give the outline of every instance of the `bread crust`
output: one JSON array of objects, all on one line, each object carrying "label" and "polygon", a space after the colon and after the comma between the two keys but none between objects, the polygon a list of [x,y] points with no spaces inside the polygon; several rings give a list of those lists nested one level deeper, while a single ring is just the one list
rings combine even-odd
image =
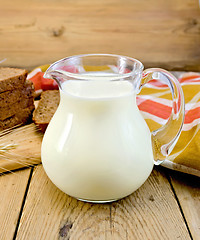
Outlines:
[{"label": "bread crust", "polygon": [[30,121],[34,107],[34,90],[33,83],[26,79],[28,73],[25,69],[9,68],[1,67],[0,70],[0,131],[21,124],[25,124]]},{"label": "bread crust", "polygon": [[1,67],[0,70],[0,93],[18,88],[23,87],[24,83],[25,83],[28,72],[24,69],[10,68]]},{"label": "bread crust", "polygon": [[32,98],[34,94],[34,88],[32,82],[26,80],[25,84],[22,87],[11,90],[10,91],[6,91],[2,93],[0,93],[0,108],[3,108],[16,103],[16,100],[26,99],[31,97]]},{"label": "bread crust", "polygon": [[48,91],[44,91],[41,95],[41,99],[39,100],[38,107],[34,110],[33,115],[33,122],[40,128],[42,132],[45,132],[46,129],[58,106],[60,101],[60,97],[59,92],[58,90],[46,90]]},{"label": "bread crust", "polygon": [[0,107],[0,119],[1,121],[14,115],[18,112],[19,112],[23,109],[33,106],[34,106],[34,101],[33,97],[24,97],[26,98],[22,98],[17,101],[11,105],[8,105],[4,107]]},{"label": "bread crust", "polygon": [[0,131],[5,130],[5,129],[14,127],[14,126],[19,124],[20,125],[21,125],[31,122],[31,118],[33,110],[34,110],[34,106],[30,106],[30,107],[23,109],[22,110],[18,112],[14,115],[8,118],[3,120],[4,121],[0,121]]}]

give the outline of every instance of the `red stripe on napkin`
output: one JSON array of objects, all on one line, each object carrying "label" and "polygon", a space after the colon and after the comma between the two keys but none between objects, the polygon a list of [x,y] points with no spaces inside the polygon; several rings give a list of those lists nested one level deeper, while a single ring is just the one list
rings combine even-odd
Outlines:
[{"label": "red stripe on napkin", "polygon": [[168,119],[171,113],[171,107],[166,105],[164,105],[160,103],[155,102],[151,100],[147,100],[143,102],[139,105],[139,109],[142,111],[147,112],[151,114],[156,116],[157,117],[164,119]]}]

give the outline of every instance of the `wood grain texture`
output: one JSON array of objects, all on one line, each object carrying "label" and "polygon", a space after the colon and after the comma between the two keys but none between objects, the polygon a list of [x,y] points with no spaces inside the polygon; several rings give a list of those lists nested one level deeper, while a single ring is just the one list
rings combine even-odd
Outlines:
[{"label": "wood grain texture", "polygon": [[193,176],[188,175],[179,173],[171,173],[172,184],[174,188],[180,203],[183,212],[190,230],[193,238],[194,240],[198,240],[200,237],[200,178]]},{"label": "wood grain texture", "polygon": [[16,172],[3,175],[0,176],[0,190],[1,188],[0,195],[0,215],[1,213],[0,222],[0,239],[3,240],[8,240],[13,239],[13,237],[17,223],[24,196],[26,188],[30,174],[30,169],[26,169],[26,170]]},{"label": "wood grain texture", "polygon": [[0,132],[0,173],[12,170],[26,167],[38,164],[41,162],[41,146],[43,134],[37,128],[34,123],[12,129],[8,129],[4,131]]},{"label": "wood grain texture", "polygon": [[152,240],[157,239],[190,239],[187,229],[172,191],[166,177],[161,173],[155,170],[143,186],[137,191],[128,197],[117,202],[109,204],[94,204],[84,203],[68,196],[56,188],[47,177],[43,170],[42,166],[37,166],[34,172],[27,197],[19,227],[17,239],[24,239],[28,240],[39,239],[58,239],[62,240],[66,239],[74,240],[78,239],[82,240],[109,239],[109,240],[126,239],[135,240],[139,239],[144,240],[148,239]]},{"label": "wood grain texture", "polygon": [[70,55],[86,53],[113,53],[126,55],[137,58],[143,62],[146,67],[163,67],[169,70],[176,69],[193,70],[200,71],[200,11],[197,0],[148,0],[150,1],[142,0],[78,0],[74,1],[70,0],[46,0],[42,1],[36,0],[24,0],[8,1],[0,0],[0,60],[6,58],[8,59],[0,65],[5,66],[14,66],[23,67],[30,69],[39,65],[53,62],[59,59]]}]

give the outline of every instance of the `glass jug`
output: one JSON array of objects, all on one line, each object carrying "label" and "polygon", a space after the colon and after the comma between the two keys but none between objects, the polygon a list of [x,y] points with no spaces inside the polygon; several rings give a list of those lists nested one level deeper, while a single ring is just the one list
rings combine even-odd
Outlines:
[{"label": "glass jug", "polygon": [[[111,202],[127,196],[139,188],[149,176],[155,164],[160,164],[169,155],[177,141],[181,131],[184,119],[184,96],[178,80],[171,74],[163,69],[155,68],[143,70],[143,64],[138,60],[124,56],[104,54],[89,54],[69,57],[58,61],[51,65],[45,73],[44,77],[56,80],[59,86],[60,94],[60,103],[57,110],[49,124],[43,138],[41,156],[43,166],[48,176],[57,187],[67,194],[83,201],[96,202]],[[152,79],[159,79],[167,83],[171,90],[173,103],[171,115],[166,125],[151,133],[136,104],[136,94],[140,92],[142,86]]]}]

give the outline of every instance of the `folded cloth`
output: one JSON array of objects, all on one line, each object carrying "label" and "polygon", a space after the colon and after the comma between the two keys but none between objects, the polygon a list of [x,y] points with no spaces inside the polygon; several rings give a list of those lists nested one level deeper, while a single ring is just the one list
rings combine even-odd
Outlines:
[{"label": "folded cloth", "polygon": [[[186,110],[184,123],[182,132],[176,145],[172,152],[162,164],[162,166],[172,169],[195,175],[200,176],[200,102],[200,73],[184,73],[178,77],[184,92],[186,106],[185,107]],[[148,82],[137,97],[137,104],[149,127],[151,131],[157,129],[166,123],[171,113],[172,100],[170,91],[167,85],[161,83],[160,81],[154,80]],[[53,80],[43,78],[43,75],[49,65],[45,65],[35,69],[30,73],[28,74],[28,78],[34,83],[36,91],[41,91],[51,89],[58,89],[57,83]]]},{"label": "folded cloth", "polygon": [[51,90],[58,89],[58,85],[55,80],[51,79],[47,79],[43,77],[44,73],[50,65],[46,64],[47,65],[40,66],[34,69],[28,74],[27,79],[31,80],[33,82],[36,94],[36,95],[41,93],[44,90]]}]

